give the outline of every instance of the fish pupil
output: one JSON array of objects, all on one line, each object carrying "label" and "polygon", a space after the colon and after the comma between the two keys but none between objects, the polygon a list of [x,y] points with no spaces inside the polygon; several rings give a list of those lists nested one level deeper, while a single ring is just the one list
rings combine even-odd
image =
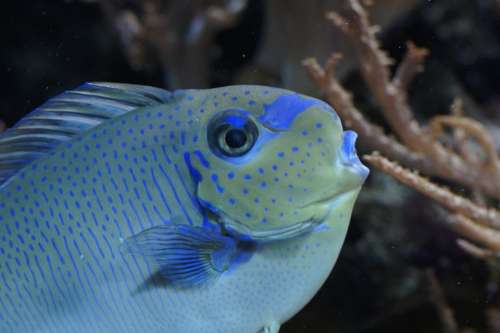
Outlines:
[{"label": "fish pupil", "polygon": [[241,156],[249,152],[254,145],[258,137],[259,133],[258,128],[251,118],[246,115],[236,110],[229,110],[216,115],[210,121],[207,130],[207,138],[210,149],[218,156],[222,158],[229,157],[236,157]]},{"label": "fish pupil", "polygon": [[228,130],[225,135],[225,141],[227,145],[231,148],[238,148],[242,147],[246,144],[247,140],[247,136],[245,132],[240,129],[234,128],[229,130]]}]

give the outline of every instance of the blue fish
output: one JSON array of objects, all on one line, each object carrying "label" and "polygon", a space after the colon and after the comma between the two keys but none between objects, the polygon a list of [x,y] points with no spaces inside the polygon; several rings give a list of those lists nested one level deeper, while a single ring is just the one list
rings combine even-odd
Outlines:
[{"label": "blue fish", "polygon": [[231,332],[278,332],[280,325],[299,311],[315,294],[332,270],[346,234],[354,202],[368,173],[357,157],[354,132],[342,130],[341,122],[333,109],[322,101],[282,89],[244,85],[202,90],[182,90],[171,92],[147,86],[107,83],[88,83],[53,98],[26,116],[0,137],[0,332]]}]

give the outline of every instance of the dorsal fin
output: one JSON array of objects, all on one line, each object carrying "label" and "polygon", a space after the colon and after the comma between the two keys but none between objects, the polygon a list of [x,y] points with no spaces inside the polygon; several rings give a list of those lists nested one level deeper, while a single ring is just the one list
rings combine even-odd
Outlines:
[{"label": "dorsal fin", "polygon": [[165,90],[153,87],[129,84],[107,83],[86,83],[73,90],[64,92],[48,101],[24,117],[11,128],[0,135],[0,186],[20,169],[29,163],[46,155],[59,144],[70,140],[77,135],[86,131],[110,119],[140,107],[150,106],[167,103],[171,98],[172,94]]}]

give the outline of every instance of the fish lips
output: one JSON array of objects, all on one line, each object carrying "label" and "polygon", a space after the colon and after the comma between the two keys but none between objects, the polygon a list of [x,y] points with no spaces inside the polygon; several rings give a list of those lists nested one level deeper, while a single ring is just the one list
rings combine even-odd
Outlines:
[{"label": "fish lips", "polygon": [[305,220],[283,226],[279,226],[267,229],[253,228],[242,222],[230,216],[219,210],[214,214],[217,222],[230,235],[243,241],[250,241],[262,243],[286,240],[302,236],[319,229],[330,214],[341,196],[337,196],[335,199],[331,198],[322,202],[314,202],[310,205],[320,205],[329,207],[326,210],[322,211],[321,215],[311,217]]},{"label": "fish lips", "polygon": [[343,142],[339,150],[339,157],[341,164],[347,168],[352,171],[360,177],[362,182],[366,179],[369,174],[369,169],[364,165],[363,165],[358,156],[356,150],[355,145],[358,135],[353,131],[348,130],[343,132]]}]

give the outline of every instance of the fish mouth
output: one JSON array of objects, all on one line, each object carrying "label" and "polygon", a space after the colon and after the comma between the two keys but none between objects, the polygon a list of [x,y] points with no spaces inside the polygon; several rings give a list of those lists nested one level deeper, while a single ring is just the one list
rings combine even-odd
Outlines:
[{"label": "fish mouth", "polygon": [[238,220],[230,218],[226,216],[219,216],[219,222],[223,225],[227,232],[240,238],[260,242],[270,242],[295,238],[313,231],[317,227],[325,220],[326,216],[318,217],[312,217],[306,220],[297,222],[291,225],[264,230],[257,230],[250,228]]},{"label": "fish mouth", "polygon": [[322,197],[321,198],[310,201],[298,207],[301,208],[306,208],[313,205],[321,205],[326,204],[330,205],[330,208],[336,204],[337,202],[341,200],[342,196],[347,194],[351,192],[357,188],[353,188],[355,189],[350,189],[345,191],[339,192],[335,192],[332,194],[327,195]]},{"label": "fish mouth", "polygon": [[369,174],[369,169],[364,165],[363,165],[358,156],[356,150],[355,145],[358,135],[353,131],[348,130],[343,132],[343,141],[340,150],[339,158],[341,163],[347,168],[351,170],[356,174],[360,176],[362,183],[366,179]]},{"label": "fish mouth", "polygon": [[326,205],[326,209],[322,211],[321,215],[311,217],[302,221],[298,221],[290,225],[263,230],[257,230],[248,226],[242,222],[220,211],[215,214],[217,222],[222,226],[227,233],[243,240],[254,241],[263,243],[284,240],[299,237],[319,229],[323,223],[328,217],[334,208],[343,198],[343,194],[347,194],[352,191],[346,191],[311,202],[299,207],[304,208],[314,205]]}]

